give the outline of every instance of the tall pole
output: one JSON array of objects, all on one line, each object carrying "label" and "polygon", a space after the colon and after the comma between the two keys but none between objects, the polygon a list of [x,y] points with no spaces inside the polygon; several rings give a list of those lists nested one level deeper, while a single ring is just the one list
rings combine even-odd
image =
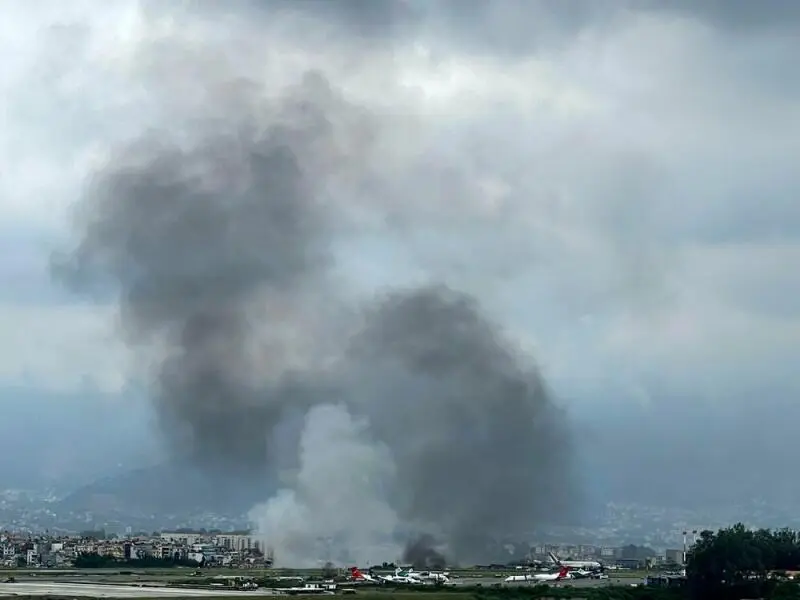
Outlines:
[{"label": "tall pole", "polygon": [[687,531],[683,531],[683,565],[685,566],[686,562],[687,548],[686,549],[687,543]]}]

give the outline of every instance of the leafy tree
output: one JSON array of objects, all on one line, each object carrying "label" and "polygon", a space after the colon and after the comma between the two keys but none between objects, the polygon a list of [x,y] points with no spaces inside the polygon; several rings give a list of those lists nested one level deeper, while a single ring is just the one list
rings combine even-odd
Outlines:
[{"label": "leafy tree", "polygon": [[[717,532],[703,531],[699,539],[687,554],[687,575],[690,589],[695,597],[737,598],[752,597],[771,597],[777,590],[778,585],[773,576],[777,572],[797,569],[800,564],[800,540],[796,532],[786,529],[772,531],[767,529],[749,530],[741,523]],[[794,586],[795,594],[798,587]]]},{"label": "leafy tree", "polygon": [[121,566],[127,566],[139,568],[168,568],[180,566],[191,566],[196,567],[197,563],[193,561],[178,559],[164,559],[153,557],[148,557],[126,560],[120,560],[111,556],[101,555],[97,553],[82,553],[76,557],[74,564],[75,568],[87,568],[91,569],[100,568],[111,568]]},{"label": "leafy tree", "polygon": [[80,537],[84,539],[89,539],[102,540],[107,538],[105,530],[101,529],[99,530],[88,530],[80,532]]},{"label": "leafy tree", "polygon": [[88,569],[105,568],[114,565],[116,561],[112,557],[101,555],[95,552],[93,553],[80,553],[75,559],[74,564],[75,568],[90,568]]}]

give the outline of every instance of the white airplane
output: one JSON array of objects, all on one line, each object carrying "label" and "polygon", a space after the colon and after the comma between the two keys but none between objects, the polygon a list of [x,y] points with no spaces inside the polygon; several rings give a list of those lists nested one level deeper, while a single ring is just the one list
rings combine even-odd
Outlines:
[{"label": "white airplane", "polygon": [[408,570],[408,575],[422,580],[423,581],[431,582],[437,584],[453,584],[449,576],[449,572],[436,572],[430,571],[416,572],[412,570]]},{"label": "white airplane", "polygon": [[517,582],[555,582],[573,578],[567,567],[562,566],[558,572],[550,573],[530,573],[523,575],[514,575],[507,577],[504,581],[508,583]]},{"label": "white airplane", "polygon": [[572,569],[580,569],[592,571],[597,570],[601,570],[603,567],[601,563],[597,561],[585,560],[569,560],[561,561],[554,553],[548,553],[551,560],[560,567],[566,567]]},{"label": "white airplane", "polygon": [[384,582],[393,584],[416,585],[420,585],[424,584],[423,579],[411,569],[407,570],[402,570],[398,567],[393,574],[395,575],[379,576]]},{"label": "white airplane", "polygon": [[609,577],[601,571],[597,570],[575,569],[569,569],[569,571],[573,576],[575,578],[605,579]]},{"label": "white airplane", "polygon": [[365,575],[356,567],[351,567],[351,575],[354,582],[369,583],[379,583],[410,585],[421,585],[425,583],[417,574],[412,571],[404,571],[400,569],[396,569],[393,575],[380,575],[376,577]]},{"label": "white airplane", "polygon": [[284,588],[282,591],[290,595],[308,595],[312,594],[331,595],[335,594],[335,584],[306,583],[301,587]]}]

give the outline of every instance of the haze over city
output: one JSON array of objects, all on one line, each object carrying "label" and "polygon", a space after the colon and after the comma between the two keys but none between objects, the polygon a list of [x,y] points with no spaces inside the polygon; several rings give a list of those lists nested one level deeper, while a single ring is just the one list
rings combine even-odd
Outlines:
[{"label": "haze over city", "polygon": [[0,139],[0,389],[7,451],[0,454],[0,475],[6,488],[67,490],[128,470],[180,460],[208,479],[224,471],[230,493],[264,485],[249,513],[257,526],[301,555],[319,533],[335,537],[365,518],[371,526],[354,544],[383,543],[397,527],[432,535],[453,553],[475,559],[486,535],[544,523],[581,524],[608,502],[711,511],[719,504],[795,507],[800,488],[794,477],[800,382],[793,360],[800,338],[800,297],[795,265],[800,257],[800,174],[792,165],[800,148],[800,88],[793,73],[800,46],[800,6],[795,1],[756,3],[467,1],[155,3],[155,1],[2,3],[0,88],[6,103]]}]

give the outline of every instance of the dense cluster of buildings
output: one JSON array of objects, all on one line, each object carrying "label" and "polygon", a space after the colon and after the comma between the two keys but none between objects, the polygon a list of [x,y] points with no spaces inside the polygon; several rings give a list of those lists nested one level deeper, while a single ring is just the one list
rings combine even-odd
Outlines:
[{"label": "dense cluster of buildings", "polygon": [[[168,561],[182,564],[242,568],[262,568],[271,566],[274,558],[272,549],[264,546],[261,540],[246,533],[193,533],[180,531],[156,533],[150,535],[136,535],[117,536],[107,539],[84,535],[71,536],[4,532],[0,536],[0,568],[66,568],[80,565],[81,557],[92,556],[95,560],[120,561]],[[647,547],[631,545],[619,547],[586,545],[533,544],[525,562],[551,563],[550,555],[563,559],[596,560],[609,567],[640,568],[682,564],[683,550],[675,549],[657,553]]]},{"label": "dense cluster of buildings", "polygon": [[6,532],[0,535],[0,565],[6,568],[21,567],[60,568],[74,566],[79,557],[88,555],[122,561],[129,560],[155,559],[169,561],[184,561],[188,564],[227,566],[240,568],[269,566],[272,562],[272,550],[264,547],[258,539],[246,534],[221,534],[209,535],[178,533],[160,533],[153,536],[129,537],[118,537],[111,539],[99,539],[92,537],[18,534]]},{"label": "dense cluster of buildings", "polygon": [[562,559],[593,560],[610,567],[637,569],[651,568],[667,566],[678,566],[684,564],[684,549],[664,549],[657,551],[649,547],[631,544],[622,546],[575,545],[555,544],[533,544],[530,549],[529,561],[547,564],[550,560],[551,555]]}]

